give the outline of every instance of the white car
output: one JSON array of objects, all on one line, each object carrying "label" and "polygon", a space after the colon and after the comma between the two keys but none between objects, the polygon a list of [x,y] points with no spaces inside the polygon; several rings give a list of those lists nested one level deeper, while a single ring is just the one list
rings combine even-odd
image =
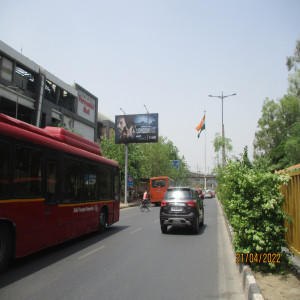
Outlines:
[{"label": "white car", "polygon": [[211,194],[210,190],[206,190],[204,194],[204,198],[212,198],[212,194]]}]

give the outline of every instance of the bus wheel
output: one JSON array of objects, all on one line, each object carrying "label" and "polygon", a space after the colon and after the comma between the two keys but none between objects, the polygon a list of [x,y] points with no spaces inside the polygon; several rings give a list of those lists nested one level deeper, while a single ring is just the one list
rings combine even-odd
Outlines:
[{"label": "bus wheel", "polygon": [[4,224],[0,225],[0,272],[2,272],[6,267],[10,261],[10,260],[12,256],[12,235],[10,230],[8,226]]},{"label": "bus wheel", "polygon": [[107,220],[107,215],[105,210],[102,210],[100,215],[99,218],[99,232],[102,233],[105,231]]}]

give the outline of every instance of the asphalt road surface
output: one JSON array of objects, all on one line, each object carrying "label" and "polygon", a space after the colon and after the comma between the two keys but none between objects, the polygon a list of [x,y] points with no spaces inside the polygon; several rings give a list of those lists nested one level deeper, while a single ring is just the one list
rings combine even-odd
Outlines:
[{"label": "asphalt road surface", "polygon": [[235,259],[218,203],[215,199],[206,199],[204,225],[197,236],[185,228],[169,228],[168,234],[161,234],[159,219],[159,207],[152,207],[150,212],[141,212],[138,207],[122,209],[120,221],[107,229],[103,235],[94,233],[46,250],[14,262],[4,274],[0,275],[0,300],[68,299],[133,300],[137,299],[154,300],[165,299],[169,300],[184,299],[245,299],[240,279],[235,264]]}]

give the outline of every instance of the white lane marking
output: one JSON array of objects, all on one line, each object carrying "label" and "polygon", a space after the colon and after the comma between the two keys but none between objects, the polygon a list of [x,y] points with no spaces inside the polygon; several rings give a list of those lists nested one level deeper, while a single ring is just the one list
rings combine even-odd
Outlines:
[{"label": "white lane marking", "polygon": [[161,220],[158,219],[153,222],[159,222]]},{"label": "white lane marking", "polygon": [[106,247],[105,245],[103,246],[99,247],[101,248],[94,249],[94,250],[89,252],[84,255],[79,257],[78,259],[82,259],[96,252],[101,250]]},{"label": "white lane marking", "polygon": [[141,230],[143,228],[141,227],[131,232],[131,234],[136,233],[136,232]]}]

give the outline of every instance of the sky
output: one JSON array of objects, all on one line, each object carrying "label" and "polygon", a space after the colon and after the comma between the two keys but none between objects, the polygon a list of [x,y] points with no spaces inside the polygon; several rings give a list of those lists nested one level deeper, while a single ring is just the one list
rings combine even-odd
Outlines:
[{"label": "sky", "polygon": [[[127,114],[159,113],[159,135],[173,142],[192,171],[210,173],[217,162],[217,155],[214,150],[213,142],[217,133],[221,134],[222,124],[222,102],[220,98],[212,98],[207,95],[216,96],[238,94],[223,100],[223,114],[225,137],[231,139],[233,150],[230,156],[239,156],[248,145],[249,159],[253,157],[253,144],[263,104],[266,98],[277,100],[287,93],[289,73],[286,66],[286,57],[293,55],[297,41],[300,37],[300,0],[150,0],[73,0],[68,1],[12,0],[1,2],[0,39],[66,83],[71,85],[76,82],[98,98],[99,111],[114,121],[115,115]],[[206,127],[198,140],[196,127],[206,112]]]}]

